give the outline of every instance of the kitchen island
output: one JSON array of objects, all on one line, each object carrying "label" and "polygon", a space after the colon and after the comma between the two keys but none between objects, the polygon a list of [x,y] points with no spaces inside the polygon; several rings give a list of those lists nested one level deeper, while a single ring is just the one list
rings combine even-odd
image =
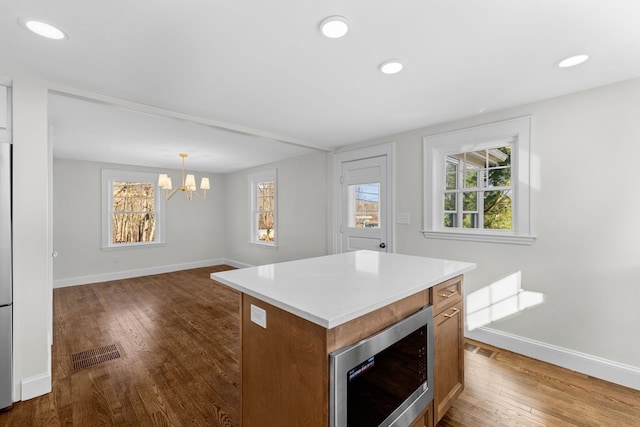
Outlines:
[{"label": "kitchen island", "polygon": [[[431,303],[436,317],[440,310],[458,304],[446,319],[457,318],[456,325],[462,326],[462,275],[474,269],[473,263],[367,251],[359,251],[235,270],[212,274],[211,279],[241,292],[241,375],[242,379],[241,404],[241,423],[244,427],[263,426],[310,426],[327,427],[329,423],[329,382],[328,355],[333,351],[366,338],[403,319]],[[419,420],[416,426],[429,425],[435,420],[438,403],[438,337],[436,328],[436,360],[435,382],[436,406]],[[447,340],[456,344],[455,354],[462,356],[462,330],[456,326],[455,341]],[[451,402],[463,389],[460,380],[455,390],[446,392]]]}]

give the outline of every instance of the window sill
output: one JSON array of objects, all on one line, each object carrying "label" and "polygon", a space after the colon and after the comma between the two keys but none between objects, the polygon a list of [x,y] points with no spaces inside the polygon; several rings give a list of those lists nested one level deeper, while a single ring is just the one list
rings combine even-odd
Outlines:
[{"label": "window sill", "polygon": [[466,241],[507,244],[526,245],[532,245],[535,241],[536,237],[534,236],[509,234],[494,234],[451,231],[437,231],[423,230],[422,233],[425,238]]},{"label": "window sill", "polygon": [[278,246],[275,242],[273,243],[266,243],[262,241],[249,241],[249,243],[259,246],[270,248],[277,248]]},{"label": "window sill", "polygon": [[166,242],[152,242],[150,243],[144,243],[122,244],[110,246],[104,246],[100,248],[103,252],[123,250],[136,249],[140,249],[166,246]]}]

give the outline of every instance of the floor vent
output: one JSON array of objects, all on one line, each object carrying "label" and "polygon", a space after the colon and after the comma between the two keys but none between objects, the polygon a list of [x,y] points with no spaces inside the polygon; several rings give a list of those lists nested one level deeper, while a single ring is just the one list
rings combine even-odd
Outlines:
[{"label": "floor vent", "polygon": [[479,347],[479,348],[476,353],[490,358],[494,357],[496,353],[493,351],[485,348]]},{"label": "floor vent", "polygon": [[73,365],[73,371],[78,371],[108,361],[120,358],[121,354],[118,348],[115,344],[97,348],[76,353],[71,356]]},{"label": "floor vent", "polygon": [[466,342],[464,347],[466,351],[477,354],[490,358],[494,358],[497,354],[497,352],[492,350],[471,344],[467,343]]},{"label": "floor vent", "polygon": [[478,347],[474,345],[467,343],[465,343],[464,347],[466,351],[474,352]]}]

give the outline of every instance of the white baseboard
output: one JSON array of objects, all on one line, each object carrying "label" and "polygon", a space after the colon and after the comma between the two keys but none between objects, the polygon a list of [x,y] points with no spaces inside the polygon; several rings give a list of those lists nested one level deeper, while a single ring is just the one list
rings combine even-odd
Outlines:
[{"label": "white baseboard", "polygon": [[45,373],[23,379],[21,382],[21,393],[20,400],[27,400],[52,392],[52,379],[50,373]]},{"label": "white baseboard", "polygon": [[637,390],[640,390],[640,367],[628,365],[591,355],[510,334],[489,328],[481,327],[470,331],[465,329],[465,336],[471,339],[549,363]]},{"label": "white baseboard", "polygon": [[253,265],[245,263],[238,261],[226,259],[224,263],[231,266],[238,268],[244,268],[253,267]]},{"label": "white baseboard", "polygon": [[157,266],[147,268],[106,273],[87,276],[82,276],[53,280],[53,288],[57,288],[95,283],[115,280],[119,280],[150,275],[159,274],[189,269],[207,267],[216,265],[225,264],[238,268],[248,267],[249,265],[237,261],[220,258],[179,264]]}]

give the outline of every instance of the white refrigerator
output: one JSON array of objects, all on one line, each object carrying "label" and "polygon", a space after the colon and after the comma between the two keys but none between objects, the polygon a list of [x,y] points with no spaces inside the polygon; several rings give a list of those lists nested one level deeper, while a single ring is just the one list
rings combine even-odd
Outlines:
[{"label": "white refrigerator", "polygon": [[0,85],[0,127],[0,410],[11,407],[13,403],[12,392],[12,323],[13,319],[12,280],[12,207],[11,182],[12,152],[10,127],[10,112],[7,87]]}]

